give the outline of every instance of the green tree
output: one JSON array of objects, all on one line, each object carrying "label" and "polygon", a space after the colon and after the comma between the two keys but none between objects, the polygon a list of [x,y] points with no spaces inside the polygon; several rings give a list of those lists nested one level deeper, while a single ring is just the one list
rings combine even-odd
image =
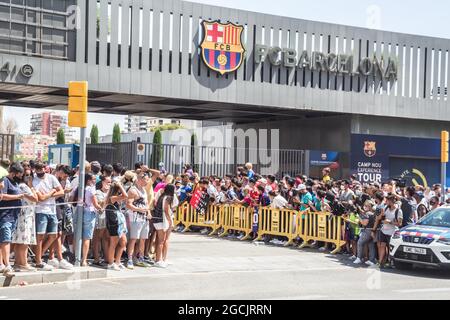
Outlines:
[{"label": "green tree", "polygon": [[171,130],[175,130],[184,128],[184,126],[178,124],[174,124],[170,123],[171,124],[166,124],[157,126],[150,129],[151,132],[156,132],[157,130],[162,131]]},{"label": "green tree", "polygon": [[97,125],[93,125],[91,129],[91,130],[90,134],[91,144],[98,144],[99,140],[99,134]]},{"label": "green tree", "polygon": [[196,151],[198,151],[198,141],[197,137],[195,133],[194,132],[191,136],[191,161],[192,161],[191,165],[193,169],[195,172],[199,172],[199,166],[196,160]]},{"label": "green tree", "polygon": [[113,129],[113,133],[112,142],[115,143],[120,143],[121,141],[121,136],[120,125],[117,123],[116,122]]},{"label": "green tree", "polygon": [[65,144],[65,134],[63,129],[61,128],[60,128],[57,133],[57,144]]},{"label": "green tree", "polygon": [[151,158],[151,165],[156,168],[158,165],[163,159],[163,154],[162,137],[161,132],[160,130],[156,130],[153,139],[153,148]]}]

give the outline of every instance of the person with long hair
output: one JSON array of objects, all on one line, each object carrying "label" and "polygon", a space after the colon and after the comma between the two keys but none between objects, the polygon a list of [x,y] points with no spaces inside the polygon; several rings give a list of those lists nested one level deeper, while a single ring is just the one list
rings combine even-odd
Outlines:
[{"label": "person with long hair", "polygon": [[172,183],[165,186],[163,193],[157,198],[152,220],[157,233],[156,240],[156,260],[155,267],[165,268],[169,265],[167,261],[170,234],[173,228],[173,212],[177,205],[175,195],[175,187]]},{"label": "person with long hair", "polygon": [[18,218],[17,227],[13,234],[12,241],[14,245],[15,259],[14,269],[18,272],[25,272],[36,271],[36,268],[29,266],[27,259],[28,247],[31,245],[36,245],[37,243],[36,237],[34,204],[38,202],[38,197],[32,185],[32,179],[31,170],[27,169],[19,185],[20,189],[24,195],[22,202],[23,207],[20,212]]},{"label": "person with long hair", "polygon": [[[127,205],[128,213],[130,235],[127,247],[128,260],[127,265],[127,269],[134,269],[134,265],[145,267],[151,266],[144,261],[145,242],[149,237],[149,219],[151,218],[147,195],[145,187],[149,182],[150,179],[148,173],[140,172],[137,176],[136,182],[129,188],[128,193]],[[138,250],[135,250],[136,243],[138,246]]]},{"label": "person with long hair", "polygon": [[126,268],[121,263],[121,257],[127,245],[127,238],[126,236],[128,232],[125,217],[120,208],[121,207],[120,203],[127,200],[127,193],[121,183],[117,181],[112,182],[103,204],[106,215],[106,227],[110,236],[108,250],[106,258],[108,264],[107,269],[112,270],[119,271]]},{"label": "person with long hair", "polygon": [[[102,209],[96,217],[96,222],[92,246],[94,257],[94,265],[101,266],[100,252],[101,248],[104,255],[105,260],[109,260],[108,259],[109,238],[107,234],[106,221],[106,214]],[[105,199],[110,189],[112,181],[111,177],[105,176],[99,176],[99,180],[96,185],[97,189],[95,195],[100,206],[104,208]]]},{"label": "person with long hair", "polygon": [[102,210],[102,208],[99,204],[95,195],[96,190],[95,187],[96,182],[96,178],[93,174],[87,173],[85,176],[85,186],[84,213],[81,221],[80,217],[77,215],[74,223],[75,231],[77,223],[82,223],[82,257],[81,266],[88,266],[87,259],[90,243],[93,237],[96,219],[96,212]]}]

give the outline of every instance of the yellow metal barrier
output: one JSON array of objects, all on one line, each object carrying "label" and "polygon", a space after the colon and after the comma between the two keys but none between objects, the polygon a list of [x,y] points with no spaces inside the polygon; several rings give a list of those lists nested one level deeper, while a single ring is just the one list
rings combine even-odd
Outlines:
[{"label": "yellow metal barrier", "polygon": [[209,205],[207,210],[205,214],[199,214],[196,209],[191,206],[187,203],[185,203],[179,206],[177,211],[178,215],[178,221],[183,224],[185,228],[182,232],[186,232],[190,231],[190,227],[194,226],[197,227],[212,228],[212,231],[208,234],[210,235],[214,234],[220,227],[218,218],[218,214],[220,210],[220,207],[212,205]]},{"label": "yellow metal barrier", "polygon": [[298,218],[301,214],[297,211],[293,210],[281,209],[274,209],[267,207],[259,207],[258,228],[258,236],[256,241],[262,240],[263,236],[268,235],[277,236],[281,236],[286,237],[289,241],[284,245],[287,246],[292,245],[294,240],[298,235]]},{"label": "yellow metal barrier", "polygon": [[253,208],[236,205],[224,205],[220,207],[221,209],[219,215],[219,225],[223,228],[223,232],[218,236],[221,237],[227,235],[230,230],[244,232],[245,234],[241,240],[246,240],[250,238],[250,234],[252,230],[253,216]]},{"label": "yellow metal barrier", "polygon": [[309,241],[319,241],[327,243],[333,243],[337,248],[330,253],[334,254],[338,253],[345,244],[342,233],[343,219],[339,216],[335,216],[330,213],[324,212],[307,212],[303,221],[304,225],[303,229],[305,230],[303,241],[304,241],[300,247],[301,248],[309,246]]},{"label": "yellow metal barrier", "polygon": [[294,231],[296,235],[296,238],[299,238],[303,240],[303,243],[307,242],[307,233],[306,220],[306,216],[310,214],[310,209],[307,209],[307,210],[300,212],[299,213],[296,217],[296,227]]},{"label": "yellow metal barrier", "polygon": [[[296,238],[301,238],[303,242],[300,248],[308,247],[310,241],[317,241],[334,244],[337,248],[331,252],[333,254],[338,253],[345,244],[343,237],[342,228],[344,224],[344,220],[338,216],[334,216],[326,212],[310,212],[309,210],[301,212],[295,210],[281,209],[274,209],[267,207],[260,207],[258,210],[258,236],[255,240],[257,241],[262,240],[263,236],[267,235],[287,237],[288,241],[285,246],[292,245]],[[237,205],[209,205],[207,211],[204,215],[198,214],[196,210],[187,203],[185,203],[179,206],[174,218],[174,225],[183,224],[185,228],[182,232],[188,232],[192,226],[213,229],[208,235],[212,235],[222,228],[224,230],[218,235],[221,237],[227,235],[229,231],[237,231],[246,233],[241,240],[249,240],[253,227],[254,208]]]}]

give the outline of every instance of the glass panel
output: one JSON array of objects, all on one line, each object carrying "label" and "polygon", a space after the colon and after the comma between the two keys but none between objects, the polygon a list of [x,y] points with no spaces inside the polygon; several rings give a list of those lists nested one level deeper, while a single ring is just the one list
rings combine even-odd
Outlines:
[{"label": "glass panel", "polygon": [[42,30],[42,40],[47,40],[51,41],[52,39],[52,29],[48,28],[42,28],[43,32]]},{"label": "glass panel", "polygon": [[28,25],[27,29],[27,33],[26,34],[27,38],[31,38],[35,39],[37,36],[36,32],[37,28],[33,26]]},{"label": "glass panel", "polygon": [[11,26],[11,35],[21,37],[25,37],[25,25],[16,23],[12,23]]},{"label": "glass panel", "polygon": [[53,16],[52,14],[44,13],[42,15],[42,24],[46,26],[53,26]]},{"label": "glass panel", "polygon": [[65,49],[64,45],[57,45],[53,44],[52,47],[52,55],[53,55],[57,57],[64,57],[65,55]]},{"label": "glass panel", "polygon": [[24,5],[24,0],[11,0],[11,4],[18,5]]},{"label": "glass panel", "polygon": [[25,42],[24,40],[20,40],[10,39],[10,50],[14,51],[18,51],[23,52],[25,51]]},{"label": "glass panel", "polygon": [[65,38],[66,32],[61,30],[53,30],[52,39],[54,41],[61,42],[61,43],[65,42]]},{"label": "glass panel", "polygon": [[8,7],[0,6],[0,19],[8,19],[9,21],[10,9],[9,7]]},{"label": "glass panel", "polygon": [[38,0],[26,0],[26,5],[30,7],[38,7],[40,5],[40,1]]},{"label": "glass panel", "polygon": [[17,8],[11,7],[11,18],[12,20],[21,21],[25,21],[25,10],[22,8]]},{"label": "glass panel", "polygon": [[30,10],[27,10],[27,22],[32,23],[38,23],[38,13],[34,11]]},{"label": "glass panel", "polygon": [[64,28],[66,24],[66,18],[65,16],[57,15],[53,15],[53,27],[55,27]]},{"label": "glass panel", "polygon": [[44,44],[43,42],[42,47],[42,54],[45,55],[51,55],[52,53],[52,45],[50,44]]},{"label": "glass panel", "polygon": [[27,50],[25,50],[29,53],[35,53],[33,54],[40,53],[36,50],[38,50],[38,47],[35,41],[27,41]]}]

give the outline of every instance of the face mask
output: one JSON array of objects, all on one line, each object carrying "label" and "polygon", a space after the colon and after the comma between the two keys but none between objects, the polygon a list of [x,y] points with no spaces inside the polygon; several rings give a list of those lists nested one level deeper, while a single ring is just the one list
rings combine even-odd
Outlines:
[{"label": "face mask", "polygon": [[39,178],[43,178],[45,176],[45,172],[41,172],[43,173],[36,173],[36,176]]}]

